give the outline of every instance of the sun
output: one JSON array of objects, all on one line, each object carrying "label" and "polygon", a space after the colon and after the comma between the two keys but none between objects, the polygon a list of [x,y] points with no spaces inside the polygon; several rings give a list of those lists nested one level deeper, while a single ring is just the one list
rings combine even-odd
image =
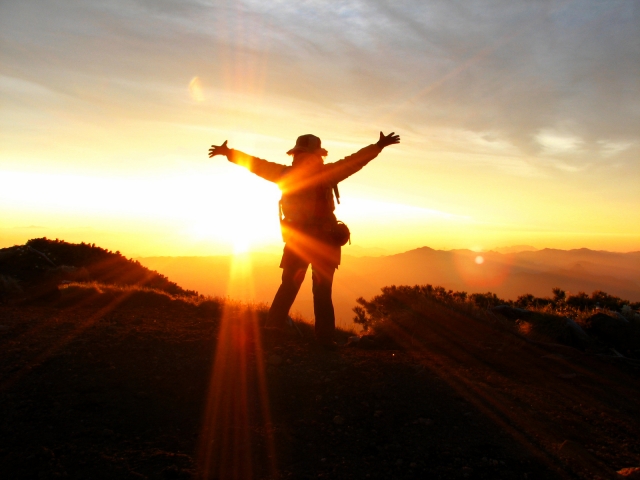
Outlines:
[{"label": "sun", "polygon": [[216,178],[189,213],[189,234],[195,241],[211,241],[227,245],[236,254],[245,253],[259,246],[281,241],[278,214],[278,203],[280,193],[276,186],[242,170],[232,170]]}]

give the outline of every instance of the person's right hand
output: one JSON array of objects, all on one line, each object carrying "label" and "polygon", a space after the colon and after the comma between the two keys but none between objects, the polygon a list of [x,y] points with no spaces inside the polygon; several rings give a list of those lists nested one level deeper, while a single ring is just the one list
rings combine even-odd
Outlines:
[{"label": "person's right hand", "polygon": [[385,136],[381,130],[380,135],[380,137],[377,143],[377,144],[380,148],[384,148],[387,146],[400,143],[400,136],[395,134],[395,132],[391,132],[390,134],[386,135]]},{"label": "person's right hand", "polygon": [[227,147],[227,140],[225,140],[225,141],[222,145],[218,146],[212,144],[209,150],[209,158],[212,158],[214,156],[219,155],[223,155],[225,156],[229,154],[231,150]]}]

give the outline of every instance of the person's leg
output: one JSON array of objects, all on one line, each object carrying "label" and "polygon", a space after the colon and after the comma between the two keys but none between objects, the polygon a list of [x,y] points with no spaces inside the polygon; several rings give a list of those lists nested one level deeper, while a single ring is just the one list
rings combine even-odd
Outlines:
[{"label": "person's leg", "polygon": [[332,300],[332,284],[335,271],[335,267],[320,266],[312,264],[313,296],[315,320],[315,332],[317,341],[322,344],[328,344],[334,342],[335,324],[335,315]]},{"label": "person's leg", "polygon": [[282,282],[275,296],[268,313],[266,324],[267,327],[282,328],[286,327],[286,320],[290,309],[298,293],[306,273],[307,265],[303,267],[298,266],[283,266]]}]

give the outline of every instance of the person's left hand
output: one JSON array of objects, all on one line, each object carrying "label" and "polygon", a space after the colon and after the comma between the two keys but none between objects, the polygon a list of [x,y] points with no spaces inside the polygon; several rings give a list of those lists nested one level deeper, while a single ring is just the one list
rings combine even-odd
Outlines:
[{"label": "person's left hand", "polygon": [[232,150],[227,147],[227,140],[225,140],[225,141],[222,145],[218,146],[212,144],[209,150],[209,158],[212,158],[214,156],[218,155],[222,155],[227,156],[230,152]]}]

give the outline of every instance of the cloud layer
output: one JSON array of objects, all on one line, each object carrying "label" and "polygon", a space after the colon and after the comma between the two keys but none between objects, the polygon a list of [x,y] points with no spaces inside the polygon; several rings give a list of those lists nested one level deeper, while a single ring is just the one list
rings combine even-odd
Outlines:
[{"label": "cloud layer", "polygon": [[[543,184],[521,180],[544,179],[544,193],[556,195],[574,218],[589,219],[588,202],[606,198],[598,214],[605,218],[640,209],[640,5],[631,1],[563,0],[381,1],[218,1],[188,0],[40,1],[3,3],[0,7],[0,169],[38,159],[75,157],[110,168],[146,155],[150,164],[159,165],[158,155],[189,156],[166,140],[175,133],[191,155],[215,133],[266,155],[287,150],[295,134],[314,132],[327,139],[331,154],[344,154],[371,138],[377,129],[401,131],[404,143],[393,151],[402,153],[392,167],[378,166],[378,178],[366,171],[360,178],[376,189],[388,188],[400,203],[419,197],[414,206],[469,215],[482,209],[498,217],[508,195],[522,195],[509,215],[544,218],[536,202]],[[629,219],[629,231],[640,234],[640,220]],[[502,196],[482,186],[505,190]]]},{"label": "cloud layer", "polygon": [[[1,32],[3,75],[27,80],[67,95],[81,95],[84,89],[101,90],[108,96],[131,94],[139,101],[157,101],[156,93],[183,87],[186,79],[198,75],[210,85],[241,93],[288,97],[339,112],[364,111],[415,128],[434,126],[502,134],[523,149],[542,149],[536,139],[542,129],[582,138],[588,148],[597,148],[597,141],[637,142],[640,126],[640,8],[636,2],[622,1],[512,1],[452,2],[443,0],[431,2],[239,2],[235,3],[166,1],[118,2],[13,2],[2,6]],[[136,90],[135,83],[146,85],[147,93]]]}]

